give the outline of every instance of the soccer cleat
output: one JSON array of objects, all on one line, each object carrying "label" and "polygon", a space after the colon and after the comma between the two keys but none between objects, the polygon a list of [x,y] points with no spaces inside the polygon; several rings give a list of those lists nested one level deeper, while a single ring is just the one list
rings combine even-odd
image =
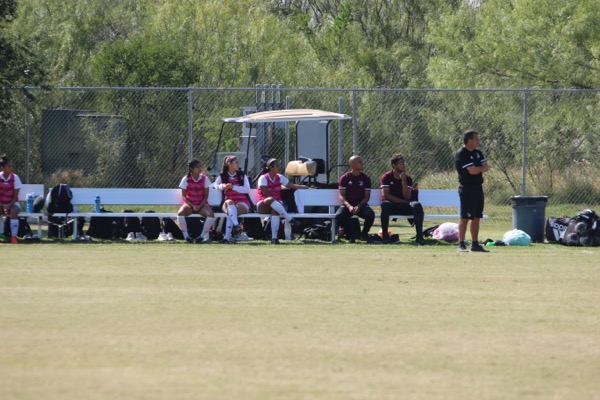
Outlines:
[{"label": "soccer cleat", "polygon": [[231,242],[227,239],[223,239],[219,242],[222,244],[230,244]]},{"label": "soccer cleat", "polygon": [[231,233],[233,237],[235,237],[242,233],[242,227],[238,224],[239,225],[235,225],[232,227],[232,231]]},{"label": "soccer cleat", "polygon": [[194,239],[193,239],[190,237],[185,237],[185,241],[190,244],[193,244],[194,243]]},{"label": "soccer cleat", "polygon": [[196,242],[198,243],[210,244],[213,242],[208,234],[205,235],[201,236],[199,241]]},{"label": "soccer cleat", "polygon": [[457,248],[457,252],[469,252],[469,251],[466,247],[465,245],[459,245],[458,250]]},{"label": "soccer cleat", "polygon": [[277,239],[271,239],[270,243],[272,244],[276,244],[276,245],[280,244],[280,241]]},{"label": "soccer cleat", "polygon": [[484,248],[484,247],[479,244],[475,245],[472,245],[471,248],[471,252],[488,252],[490,251]]},{"label": "soccer cleat", "polygon": [[136,240],[136,236],[134,232],[129,232],[125,240],[129,241],[133,241]]},{"label": "soccer cleat", "polygon": [[168,232],[166,235],[166,240],[169,241],[174,241],[174,238],[171,232]]},{"label": "soccer cleat", "polygon": [[10,243],[13,244],[18,244],[19,242],[18,243],[18,238],[15,236],[11,236]]}]

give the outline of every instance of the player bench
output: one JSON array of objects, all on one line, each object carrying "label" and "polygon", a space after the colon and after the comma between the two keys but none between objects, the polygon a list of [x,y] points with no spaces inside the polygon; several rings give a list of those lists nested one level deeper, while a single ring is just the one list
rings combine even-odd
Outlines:
[{"label": "player bench", "polygon": [[[121,212],[99,213],[78,211],[79,206],[93,206],[96,196],[99,196],[103,206],[172,206],[177,209],[181,204],[181,189],[175,189],[78,188],[77,188],[72,188],[73,194],[72,202],[76,211],[68,215],[72,217],[139,217],[148,216],[148,213],[142,212],[125,213]],[[295,198],[300,212],[289,214],[296,218],[330,219],[332,238],[336,237],[335,210],[341,204],[338,189],[316,189],[312,190],[296,190]],[[459,219],[459,201],[457,190],[420,190],[419,199],[425,209],[425,219]],[[209,195],[209,205],[214,206],[220,206],[222,199],[222,193],[215,189],[211,189]],[[381,193],[379,189],[371,190],[370,205],[378,207],[381,203]],[[177,214],[176,210],[169,212],[154,212],[151,217],[170,218],[175,218]],[[308,213],[303,210],[309,207],[327,207],[327,212],[317,213]],[[241,216],[241,218],[267,218],[268,214],[251,213]],[[437,210],[441,208],[448,209],[453,212],[439,213],[427,212],[428,208]],[[250,193],[251,199],[256,202],[257,189],[252,189]],[[390,215],[390,218],[406,218],[411,216]],[[226,217],[224,213],[216,212],[215,217]],[[75,223],[74,238],[77,234],[77,228]],[[63,214],[55,214],[55,216],[66,216]]]}]

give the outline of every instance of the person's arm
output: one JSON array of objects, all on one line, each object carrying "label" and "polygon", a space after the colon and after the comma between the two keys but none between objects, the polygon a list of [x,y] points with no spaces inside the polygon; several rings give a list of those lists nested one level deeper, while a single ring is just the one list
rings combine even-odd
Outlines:
[{"label": "person's arm", "polygon": [[346,189],[344,188],[340,188],[339,191],[339,197],[344,207],[351,211],[353,210],[354,206],[353,206],[347,201],[346,196]]},{"label": "person's arm", "polygon": [[250,193],[250,186],[248,177],[245,174],[244,177],[243,186],[232,185],[232,189],[235,191],[239,193],[246,194]]},{"label": "person's arm", "polygon": [[481,165],[483,166],[475,166],[473,165],[466,168],[470,175],[477,175],[488,171],[489,169],[487,162],[485,162]]},{"label": "person's arm", "polygon": [[224,191],[226,186],[226,185],[222,183],[222,180],[220,175],[219,174],[215,180],[215,185],[214,183],[215,188],[221,191]]},{"label": "person's arm", "polygon": [[371,189],[369,188],[365,188],[365,191],[364,196],[360,203],[356,206],[356,210],[358,211],[363,205],[368,204],[368,203],[370,199]]},{"label": "person's arm", "polygon": [[305,185],[300,185],[290,182],[288,182],[285,186],[292,189],[309,189],[309,187]]}]

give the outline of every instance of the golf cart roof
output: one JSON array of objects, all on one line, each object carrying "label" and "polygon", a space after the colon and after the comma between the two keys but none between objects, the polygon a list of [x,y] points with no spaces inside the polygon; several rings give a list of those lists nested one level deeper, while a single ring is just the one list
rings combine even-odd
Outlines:
[{"label": "golf cart roof", "polygon": [[267,111],[249,114],[243,117],[231,118],[222,118],[222,121],[226,123],[257,123],[280,122],[311,121],[347,120],[352,118],[350,115],[335,113],[321,110],[309,109],[290,109],[288,110]]}]

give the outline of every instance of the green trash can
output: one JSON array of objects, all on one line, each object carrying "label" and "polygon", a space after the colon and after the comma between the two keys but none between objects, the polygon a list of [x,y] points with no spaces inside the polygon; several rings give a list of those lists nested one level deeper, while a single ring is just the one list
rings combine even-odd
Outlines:
[{"label": "green trash can", "polygon": [[531,237],[532,241],[540,243],[544,242],[545,218],[545,210],[548,198],[547,196],[512,196],[510,203],[512,207],[512,225],[513,229],[518,229],[525,232]]}]

